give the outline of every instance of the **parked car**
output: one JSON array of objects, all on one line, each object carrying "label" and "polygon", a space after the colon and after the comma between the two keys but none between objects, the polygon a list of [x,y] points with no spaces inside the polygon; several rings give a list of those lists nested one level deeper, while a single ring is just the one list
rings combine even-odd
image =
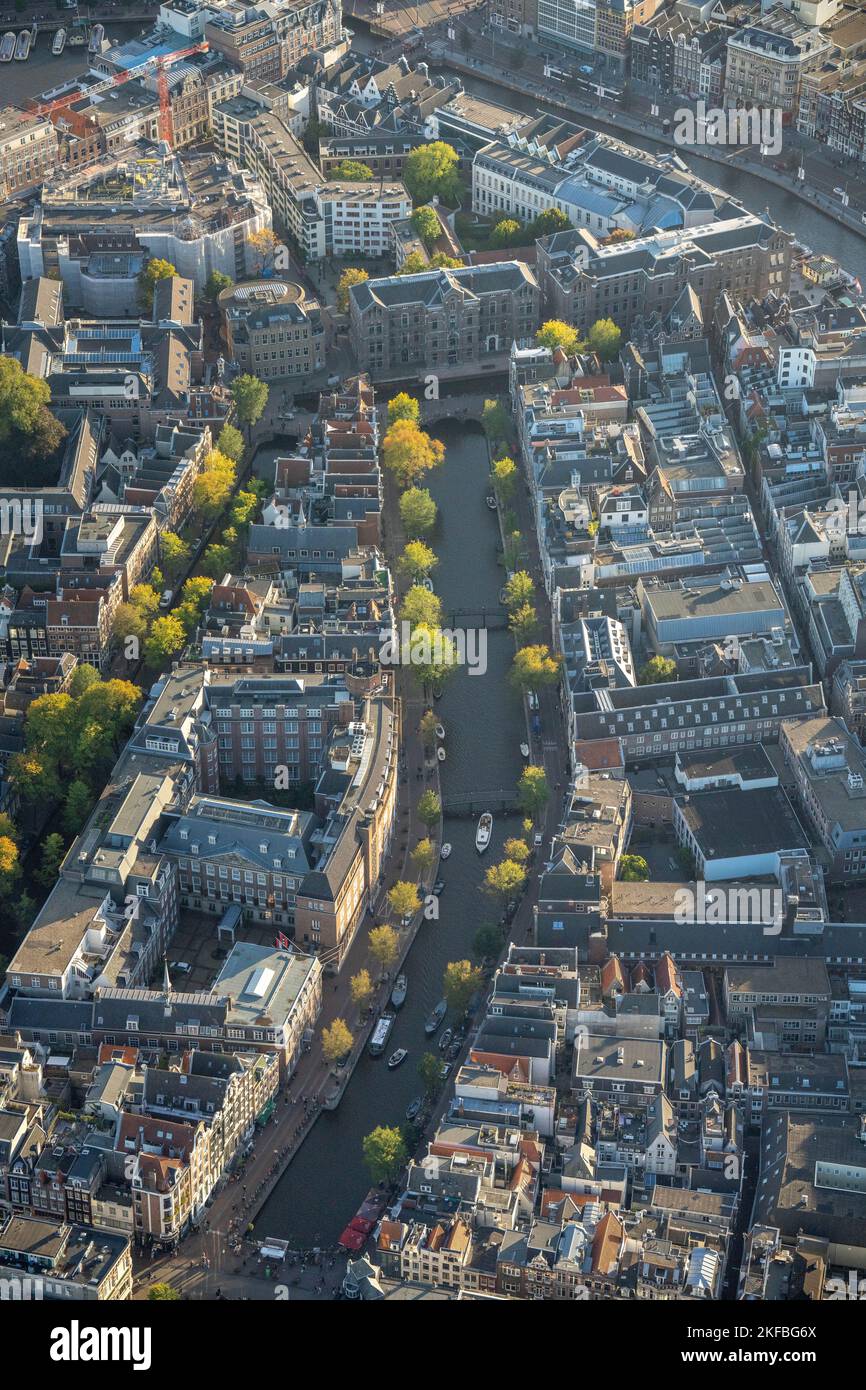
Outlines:
[{"label": "parked car", "polygon": [[183,961],[177,962],[171,967],[175,972],[181,974],[189,974],[192,968],[189,963]]},{"label": "parked car", "polygon": [[441,879],[437,879],[432,888],[432,893],[437,897],[441,895],[445,888],[445,881]]}]

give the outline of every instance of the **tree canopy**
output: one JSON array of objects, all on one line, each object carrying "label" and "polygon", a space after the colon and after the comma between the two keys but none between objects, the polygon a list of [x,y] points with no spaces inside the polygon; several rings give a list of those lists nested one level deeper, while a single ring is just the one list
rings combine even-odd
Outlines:
[{"label": "tree canopy", "polygon": [[429,203],[435,195],[447,205],[452,206],[460,199],[459,157],[455,149],[444,141],[432,141],[417,147],[405,158],[403,170],[403,181],[416,205]]}]

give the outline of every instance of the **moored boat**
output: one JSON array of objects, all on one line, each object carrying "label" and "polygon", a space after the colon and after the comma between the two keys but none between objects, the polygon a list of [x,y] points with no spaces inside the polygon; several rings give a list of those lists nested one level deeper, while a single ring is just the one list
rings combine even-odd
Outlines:
[{"label": "moored boat", "polygon": [[387,1012],[382,1014],[375,1027],[369,1046],[369,1052],[371,1056],[378,1057],[383,1053],[395,1021],[395,1014]]},{"label": "moored boat", "polygon": [[438,1046],[440,1051],[446,1051],[450,1045],[453,1039],[453,1031],[450,1029],[446,1029],[441,1035],[438,1041]]},{"label": "moored boat", "polygon": [[404,1048],[398,1048],[388,1059],[387,1065],[389,1069],[395,1069],[401,1065],[408,1055],[408,1050]]},{"label": "moored boat", "polygon": [[444,748],[440,747],[437,751],[437,757],[440,762],[444,762],[446,759],[446,752]]},{"label": "moored boat", "polygon": [[449,842],[445,842],[442,846],[440,852],[440,859],[445,860],[451,855],[452,850],[452,846]]},{"label": "moored boat", "polygon": [[476,834],[476,848],[479,853],[485,852],[489,846],[492,832],[493,818],[491,813],[485,811],[479,819]]},{"label": "moored boat", "polygon": [[19,32],[15,49],[15,57],[16,61],[26,61],[29,57],[31,45],[31,33],[23,30]]},{"label": "moored boat", "polygon": [[92,55],[97,55],[101,53],[104,34],[104,26],[98,23],[92,26],[89,39],[88,52]]},{"label": "moored boat", "polygon": [[423,1097],[418,1096],[412,1099],[407,1107],[405,1114],[405,1118],[409,1122],[413,1121],[419,1114],[423,1106]]},{"label": "moored boat", "polygon": [[425,1022],[425,1033],[429,1036],[435,1034],[443,1021],[447,1012],[447,1000],[442,999],[435,1007]]},{"label": "moored boat", "polygon": [[2,41],[0,41],[0,62],[6,62],[11,61],[15,53],[16,41],[16,34],[12,31],[8,31],[3,36]]},{"label": "moored boat", "polygon": [[496,497],[492,494],[487,496],[485,500],[487,505],[490,510],[495,511],[497,507]]},{"label": "moored boat", "polygon": [[528,759],[530,755],[530,747],[528,743],[524,742],[520,744],[520,750],[521,754],[524,758]]},{"label": "moored boat", "polygon": [[61,55],[64,49],[66,41],[66,29],[61,27],[56,33],[52,45],[52,53],[55,57]]},{"label": "moored boat", "polygon": [[390,998],[390,1003],[395,1010],[399,1010],[402,1006],[407,996],[408,986],[408,980],[406,974],[401,974],[397,976]]},{"label": "moored boat", "polygon": [[440,722],[435,725],[435,732],[437,737],[441,740],[445,740],[445,730],[444,725]]}]

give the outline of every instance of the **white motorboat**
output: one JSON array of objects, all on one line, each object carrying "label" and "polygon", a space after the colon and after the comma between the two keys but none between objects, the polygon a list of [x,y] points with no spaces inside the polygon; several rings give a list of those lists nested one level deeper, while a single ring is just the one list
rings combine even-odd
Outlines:
[{"label": "white motorboat", "polygon": [[15,57],[16,61],[26,61],[29,57],[32,39],[29,31],[21,30],[18,35],[15,51]]},{"label": "white motorboat", "polygon": [[389,1069],[395,1069],[401,1065],[408,1055],[408,1049],[402,1048],[398,1048],[388,1059],[387,1065]]},{"label": "white motorboat", "polygon": [[495,496],[491,494],[486,497],[486,504],[490,510],[495,511],[497,507],[497,502]]},{"label": "white motorboat", "polygon": [[52,55],[57,56],[62,55],[66,42],[66,29],[61,27],[56,33],[52,45]]},{"label": "white motorboat", "polygon": [[444,748],[441,747],[437,749],[437,757],[440,762],[444,762],[446,759],[446,752]]},{"label": "white motorboat", "polygon": [[445,740],[445,729],[443,723],[437,723],[435,726],[435,731],[436,737],[441,740]]},{"label": "white motorboat", "polygon": [[447,842],[442,845],[440,852],[440,859],[445,860],[451,855],[452,847],[450,843]]},{"label": "white motorboat", "polygon": [[4,35],[0,44],[0,62],[8,62],[12,60],[14,56],[16,44],[16,34],[12,31],[8,31]]},{"label": "white motorboat", "polygon": [[475,842],[478,853],[482,853],[486,851],[489,846],[492,832],[493,820],[492,814],[485,812],[480,817],[478,823]]},{"label": "white motorboat", "polygon": [[379,1056],[383,1053],[395,1021],[395,1014],[385,1011],[377,1022],[369,1046],[369,1054],[374,1057]]},{"label": "white motorboat", "polygon": [[526,759],[528,759],[530,755],[530,747],[528,743],[524,742],[520,744],[520,751],[522,756]]}]

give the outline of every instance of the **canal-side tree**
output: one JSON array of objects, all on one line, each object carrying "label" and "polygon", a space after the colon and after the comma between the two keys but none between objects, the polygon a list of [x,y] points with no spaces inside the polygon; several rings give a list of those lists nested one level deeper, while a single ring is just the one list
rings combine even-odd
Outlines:
[{"label": "canal-side tree", "polygon": [[504,456],[495,460],[492,465],[492,473],[494,489],[498,498],[503,505],[507,505],[513,498],[516,490],[517,480],[517,466],[512,458]]},{"label": "canal-side tree", "polygon": [[[435,748],[437,739],[436,728],[438,721],[434,711],[427,709],[420,719],[418,731],[425,750],[428,754]],[[437,804],[435,814],[432,821],[432,826],[438,822],[439,812],[438,797],[431,791],[424,793],[424,797],[431,796],[435,798]],[[419,816],[420,812],[421,802],[419,802]],[[426,824],[423,815],[421,820]]]},{"label": "canal-side tree", "polygon": [[503,563],[507,571],[511,572],[515,571],[520,561],[523,550],[523,541],[520,532],[513,528],[506,535],[503,548]]},{"label": "canal-side tree", "polygon": [[483,974],[479,966],[473,964],[467,959],[462,960],[449,962],[446,966],[443,978],[443,992],[450,1008],[459,1018],[464,1014],[472,996],[482,986]]},{"label": "canal-side tree", "polygon": [[408,1160],[408,1154],[401,1130],[396,1127],[379,1126],[362,1140],[362,1151],[364,1160],[373,1182],[390,1184],[395,1181]]},{"label": "canal-side tree", "polygon": [[348,313],[350,289],[354,286],[364,283],[370,278],[367,271],[357,267],[347,267],[341,274],[337,287],[337,311],[343,314]]},{"label": "canal-side tree", "polygon": [[436,859],[436,851],[430,839],[426,837],[417,843],[410,856],[413,866],[420,879],[429,871]]},{"label": "canal-side tree", "polygon": [[521,808],[534,825],[549,800],[550,790],[544,769],[537,765],[530,765],[524,769],[518,784],[518,800]]},{"label": "canal-side tree", "polygon": [[493,399],[486,399],[483,406],[481,423],[489,445],[491,452],[507,442],[510,428],[510,420],[507,410],[500,401]]},{"label": "canal-side tree", "polygon": [[191,546],[173,531],[163,531],[159,538],[161,566],[165,577],[170,585],[174,585],[187,568],[191,555]]},{"label": "canal-side tree", "polygon": [[350,1054],[353,1044],[354,1038],[344,1019],[336,1018],[330,1026],[325,1026],[322,1031],[322,1045],[324,1058],[329,1065]]},{"label": "canal-side tree", "polygon": [[422,431],[414,421],[407,419],[400,419],[390,426],[383,440],[383,460],[386,468],[394,477],[399,487],[403,489],[418,483],[425,473],[441,465],[445,455],[444,443]]},{"label": "canal-side tree", "polygon": [[[427,789],[419,799],[417,806],[418,817],[430,832],[438,825],[441,815],[441,798],[431,789]],[[435,715],[433,717],[435,725]]]},{"label": "canal-side tree", "polygon": [[374,993],[374,986],[369,971],[363,967],[358,973],[350,978],[350,995],[353,1002],[362,1010],[367,1007]]},{"label": "canal-side tree", "polygon": [[538,619],[536,611],[531,603],[524,603],[509,614],[509,628],[519,646],[525,646],[535,634],[538,626]]},{"label": "canal-side tree", "polygon": [[171,613],[154,620],[149,634],[144,643],[144,658],[147,665],[155,669],[161,668],[169,658],[177,654],[185,646],[186,634],[182,622]]},{"label": "canal-side tree", "polygon": [[512,612],[532,601],[534,594],[534,583],[529,573],[522,570],[518,570],[510,576],[505,585],[505,605]]},{"label": "canal-side tree", "polygon": [[428,576],[430,571],[438,564],[438,559],[434,551],[425,543],[419,540],[414,540],[407,543],[397,562],[397,567],[401,577],[410,578],[414,581]]},{"label": "canal-side tree", "polygon": [[498,956],[502,947],[503,937],[502,931],[498,926],[488,923],[482,925],[476,932],[473,938],[472,947],[473,953],[479,960],[494,959]]},{"label": "canal-side tree", "polygon": [[526,864],[530,856],[530,847],[526,841],[518,837],[510,837],[505,843],[503,848],[505,857],[521,865]]},{"label": "canal-side tree", "polygon": [[423,691],[440,686],[457,670],[459,663],[459,654],[453,639],[440,627],[419,623],[411,632],[409,655],[409,664],[414,678]]},{"label": "canal-side tree", "polygon": [[437,1094],[441,1081],[441,1070],[442,1064],[441,1059],[431,1052],[425,1052],[421,1057],[418,1063],[417,1070],[423,1086],[425,1097],[431,1099]]},{"label": "canal-side tree", "polygon": [[408,421],[417,425],[420,425],[420,404],[418,400],[406,392],[401,392],[389,400],[387,407],[387,417],[389,427],[402,420]]},{"label": "canal-side tree", "polygon": [[509,858],[505,859],[488,867],[485,873],[484,886],[485,893],[504,902],[513,897],[520,891],[525,882],[527,874],[523,865]]},{"label": "canal-side tree", "polygon": [[562,661],[561,657],[552,655],[545,643],[522,647],[516,652],[511,673],[512,684],[523,693],[555,684],[559,678]]},{"label": "canal-side tree", "polygon": [[390,909],[394,916],[401,920],[409,918],[418,910],[420,904],[417,884],[406,880],[402,880],[395,883],[388,892],[387,897]]},{"label": "canal-side tree", "polygon": [[237,464],[242,459],[244,448],[244,443],[242,434],[235,426],[227,424],[222,427],[217,440],[217,450]]},{"label": "canal-side tree", "polygon": [[[369,933],[368,940],[370,953],[382,969],[386,971],[391,967],[397,958],[399,950],[399,938],[394,928],[386,923],[373,928]],[[415,884],[409,884],[413,891],[417,901],[417,890]]]},{"label": "canal-side tree", "polygon": [[552,319],[544,323],[536,335],[536,340],[540,346],[548,348],[552,353],[561,348],[570,357],[582,350],[584,345],[577,330],[562,320]]},{"label": "canal-side tree", "polygon": [[417,539],[427,534],[434,528],[437,517],[437,507],[428,489],[413,487],[401,494],[399,505],[400,518],[406,535],[411,539]]}]

